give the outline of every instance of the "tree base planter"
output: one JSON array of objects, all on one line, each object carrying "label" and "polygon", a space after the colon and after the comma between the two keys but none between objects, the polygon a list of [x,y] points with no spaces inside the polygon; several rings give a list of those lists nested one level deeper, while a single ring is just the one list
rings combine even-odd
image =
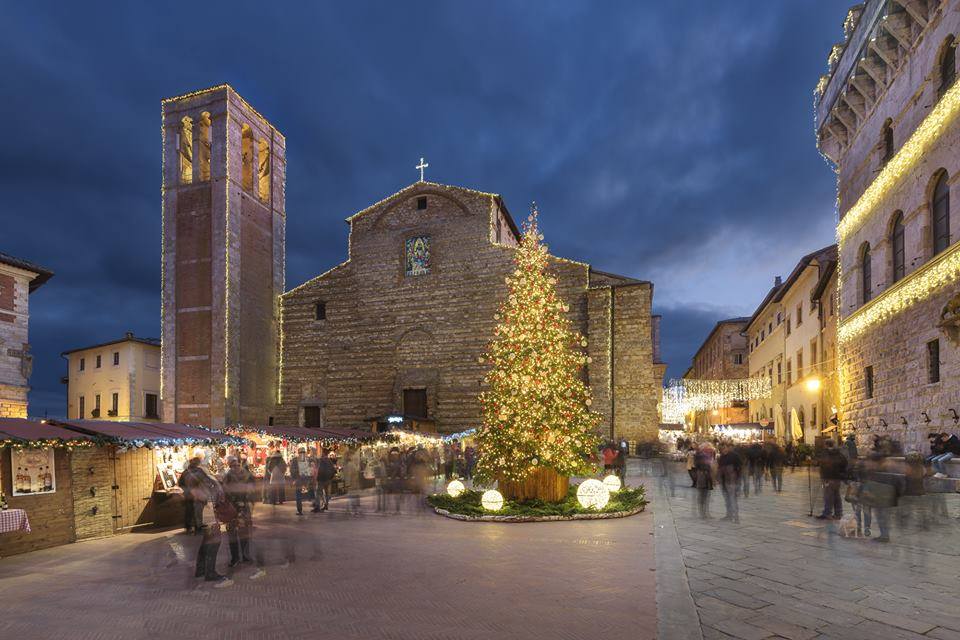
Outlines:
[{"label": "tree base planter", "polygon": [[451,513],[445,509],[435,508],[436,513],[452,519],[471,522],[499,522],[514,523],[590,520],[622,518],[638,514],[645,510],[645,505],[630,510],[607,513],[582,513],[565,516],[532,516],[510,515],[493,515],[473,516]]},{"label": "tree base planter", "polygon": [[530,500],[540,500],[544,502],[560,502],[566,499],[569,492],[569,477],[561,475],[551,468],[539,467],[531,472],[525,480],[519,482],[502,479],[498,479],[498,489],[505,499],[520,502]]}]

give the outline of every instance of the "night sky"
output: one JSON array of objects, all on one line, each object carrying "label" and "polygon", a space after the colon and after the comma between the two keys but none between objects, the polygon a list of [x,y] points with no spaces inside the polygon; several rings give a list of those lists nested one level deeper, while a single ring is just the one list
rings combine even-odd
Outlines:
[{"label": "night sky", "polygon": [[35,357],[30,414],[65,414],[62,351],[120,337],[125,331],[160,336],[160,99],[226,81],[287,135],[287,289],[344,260],[348,227],[343,218],[417,180],[414,164],[425,155],[429,180],[499,193],[519,220],[533,199],[540,205],[543,232],[553,253],[655,283],[655,309],[664,315],[662,345],[670,376],[680,376],[715,320],[752,313],[777,274],[787,274],[800,256],[833,242],[835,175],[815,149],[812,92],[852,0],[716,0],[601,2],[352,2],[339,3],[6,3],[0,24],[3,142],[0,146],[0,250],[50,267],[57,275],[31,297],[30,339]]}]

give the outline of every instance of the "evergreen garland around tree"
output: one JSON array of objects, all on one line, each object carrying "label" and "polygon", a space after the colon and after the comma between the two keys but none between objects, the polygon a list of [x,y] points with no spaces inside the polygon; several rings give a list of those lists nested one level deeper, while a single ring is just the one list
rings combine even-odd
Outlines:
[{"label": "evergreen garland around tree", "polygon": [[484,379],[489,389],[480,395],[483,423],[476,436],[478,446],[477,473],[482,479],[522,481],[537,467],[551,468],[566,476],[587,473],[591,467],[586,458],[595,452],[599,439],[597,431],[602,416],[589,410],[591,399],[589,390],[581,377],[581,370],[590,360],[583,350],[587,343],[584,337],[572,329],[565,313],[570,309],[556,293],[557,280],[546,272],[548,252],[538,228],[535,206],[524,228],[524,233],[515,257],[516,269],[506,280],[509,294],[495,318],[498,324],[484,361],[493,365]]}]

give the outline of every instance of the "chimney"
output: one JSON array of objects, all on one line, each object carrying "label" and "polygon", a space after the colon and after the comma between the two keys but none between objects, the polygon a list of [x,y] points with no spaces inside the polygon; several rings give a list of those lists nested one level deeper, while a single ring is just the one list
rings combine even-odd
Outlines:
[{"label": "chimney", "polygon": [[778,275],[778,276],[775,277],[774,286],[778,287],[782,285],[782,277]]}]

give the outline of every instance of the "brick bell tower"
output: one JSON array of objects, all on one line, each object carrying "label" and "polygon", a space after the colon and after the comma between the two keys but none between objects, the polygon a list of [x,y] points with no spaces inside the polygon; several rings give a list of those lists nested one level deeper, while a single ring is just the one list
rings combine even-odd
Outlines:
[{"label": "brick bell tower", "polygon": [[278,298],[284,288],[285,214],[285,137],[227,84],[162,101],[163,168],[162,173],[162,416],[165,421],[208,425],[267,424],[276,406],[279,343]]}]

